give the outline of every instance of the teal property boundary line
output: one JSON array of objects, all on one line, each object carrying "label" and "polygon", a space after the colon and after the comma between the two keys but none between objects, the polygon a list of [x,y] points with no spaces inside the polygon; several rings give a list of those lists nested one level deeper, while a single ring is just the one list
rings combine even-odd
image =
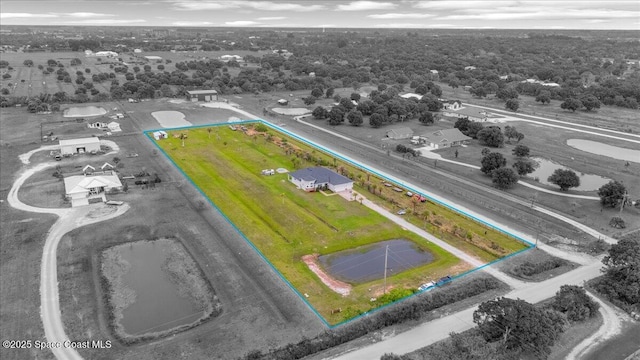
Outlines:
[{"label": "teal property boundary line", "polygon": [[449,282],[531,249],[536,246],[532,243],[495,225],[478,218],[459,209],[449,204],[422,193],[409,186],[378,172],[358,163],[353,160],[326,148],[278,126],[261,119],[230,122],[169,128],[147,130],[143,132],[163,154],[195,188],[238,233],[275,272],[279,277],[312,311],[329,329],[333,329],[377,312],[422,293],[418,292],[399,299],[334,325],[329,324],[324,318],[308,301],[281,273],[255,245],[224,213],[162,148],[153,139],[152,133],[158,131],[172,131],[214,127],[260,123],[270,128],[293,138],[309,146],[316,148],[357,168],[371,173],[398,186],[401,186],[455,212],[502,233],[528,245],[528,247],[478,267],[452,277]]}]

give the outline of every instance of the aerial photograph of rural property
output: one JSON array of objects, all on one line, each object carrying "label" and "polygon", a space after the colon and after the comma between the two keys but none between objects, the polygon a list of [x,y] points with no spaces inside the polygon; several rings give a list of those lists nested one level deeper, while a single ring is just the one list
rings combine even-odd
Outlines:
[{"label": "aerial photograph of rural property", "polygon": [[640,360],[640,2],[633,0],[584,1],[572,0],[156,0],[0,0],[0,359],[89,360],[221,359],[238,360],[530,360]]}]

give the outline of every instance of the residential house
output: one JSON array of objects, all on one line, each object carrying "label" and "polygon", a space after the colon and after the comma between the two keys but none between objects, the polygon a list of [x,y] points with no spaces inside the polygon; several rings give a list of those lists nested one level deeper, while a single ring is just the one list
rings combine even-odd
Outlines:
[{"label": "residential house", "polygon": [[70,176],[64,178],[65,192],[66,197],[70,198],[73,207],[79,206],[88,205],[91,200],[96,199],[100,199],[97,201],[107,202],[105,192],[113,190],[122,190],[122,184],[115,172],[107,171],[99,175],[93,174]]},{"label": "residential house", "polygon": [[388,138],[396,140],[401,139],[406,139],[412,137],[414,132],[413,130],[407,127],[403,127],[401,128],[392,129],[388,131],[387,131],[386,135]]},{"label": "residential house", "polygon": [[458,118],[467,118],[472,121],[476,121],[481,122],[487,121],[488,117],[488,113],[481,109],[473,107],[464,107],[454,111],[452,110],[443,110],[443,115],[446,116]]},{"label": "residential house", "polygon": [[440,102],[444,103],[443,104],[443,109],[446,110],[457,110],[461,109],[462,105],[461,101],[457,100],[445,100]]},{"label": "residential house", "polygon": [[95,137],[88,138],[83,138],[64,140],[59,141],[60,150],[62,155],[66,155],[81,154],[87,152],[95,152],[100,151],[100,142],[99,138]]},{"label": "residential house", "polygon": [[350,191],[353,187],[353,181],[350,179],[324,167],[312,167],[296,171],[288,174],[288,179],[300,189],[307,191],[315,191],[321,189],[326,185],[328,189],[334,192]]},{"label": "residential house", "polygon": [[427,145],[436,149],[439,149],[456,146],[460,146],[468,142],[471,138],[463,134],[456,128],[440,130],[425,134],[420,136],[421,142],[427,144]]}]

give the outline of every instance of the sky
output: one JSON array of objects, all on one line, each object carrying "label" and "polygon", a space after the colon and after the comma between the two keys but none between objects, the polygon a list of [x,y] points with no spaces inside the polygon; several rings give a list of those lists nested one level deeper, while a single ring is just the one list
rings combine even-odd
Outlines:
[{"label": "sky", "polygon": [[227,0],[155,0],[149,1],[59,0],[21,1],[0,0],[0,25],[70,25],[95,26],[249,27],[402,28],[485,28],[508,29],[603,29],[640,30],[640,0],[399,0],[353,1],[333,0],[303,1],[289,0],[279,1]]}]

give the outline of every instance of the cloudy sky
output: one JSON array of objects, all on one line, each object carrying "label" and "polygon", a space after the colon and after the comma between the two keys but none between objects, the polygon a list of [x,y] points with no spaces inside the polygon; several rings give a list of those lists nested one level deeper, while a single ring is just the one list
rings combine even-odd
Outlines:
[{"label": "cloudy sky", "polygon": [[490,28],[535,29],[617,29],[640,30],[640,1],[636,0],[441,0],[352,1],[332,0],[305,1],[199,0],[108,1],[102,0],[51,0],[25,1],[1,0],[0,15],[0,25],[73,25],[126,26],[261,27],[320,27],[361,28]]}]

